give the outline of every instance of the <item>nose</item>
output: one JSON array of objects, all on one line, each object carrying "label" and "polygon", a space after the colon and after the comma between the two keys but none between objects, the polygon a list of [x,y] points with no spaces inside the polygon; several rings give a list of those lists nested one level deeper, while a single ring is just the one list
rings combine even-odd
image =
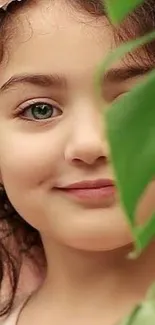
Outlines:
[{"label": "nose", "polygon": [[72,164],[83,163],[81,164],[93,165],[98,162],[102,163],[107,161],[108,155],[108,148],[106,139],[104,135],[105,134],[104,130],[104,126],[101,115],[90,114],[90,110],[89,113],[82,114],[74,119],[74,123],[72,123],[71,130],[68,142],[66,146],[65,153],[65,159],[68,163]]}]

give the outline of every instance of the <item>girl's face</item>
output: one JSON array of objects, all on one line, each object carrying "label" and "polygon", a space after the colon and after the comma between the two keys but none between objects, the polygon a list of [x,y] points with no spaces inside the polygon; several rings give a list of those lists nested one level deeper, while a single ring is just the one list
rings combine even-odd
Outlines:
[{"label": "girl's face", "polygon": [[[112,32],[105,18],[94,18],[86,13],[81,13],[66,5],[61,0],[51,4],[47,1],[39,1],[38,5],[22,11],[18,14],[18,19],[14,17],[14,27],[5,58],[1,65],[0,72],[0,100],[1,104],[0,115],[0,161],[1,177],[9,198],[14,207],[25,220],[40,231],[41,235],[51,237],[72,247],[90,250],[105,250],[112,249],[129,243],[131,239],[117,195],[113,187],[98,189],[68,190],[64,189],[66,186],[85,181],[94,181],[93,187],[99,185],[96,180],[108,180],[109,183],[114,181],[109,159],[109,152],[103,120],[103,110],[120,95],[128,91],[136,80],[135,78],[126,78],[128,70],[133,70],[121,63],[109,72],[103,82],[105,105],[104,109],[94,90],[94,74],[100,61],[105,58],[109,51],[114,45]],[[146,217],[151,210],[153,203],[153,195],[154,187],[150,189],[139,211],[140,218]],[[83,187],[88,188],[89,184],[82,184]],[[133,67],[133,61],[129,65]]]}]

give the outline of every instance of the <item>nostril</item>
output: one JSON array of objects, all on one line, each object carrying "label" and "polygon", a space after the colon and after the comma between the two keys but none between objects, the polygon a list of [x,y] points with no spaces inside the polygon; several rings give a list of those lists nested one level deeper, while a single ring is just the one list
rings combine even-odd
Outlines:
[{"label": "nostril", "polygon": [[100,162],[104,162],[108,160],[109,159],[105,156],[102,156],[98,157],[97,161]]},{"label": "nostril", "polygon": [[96,167],[97,166],[104,164],[104,165],[107,164],[109,160],[107,156],[102,156],[98,157],[98,158],[95,163]]},{"label": "nostril", "polygon": [[74,138],[65,149],[64,156],[66,161],[71,164],[76,164],[80,165],[82,164],[93,165],[106,163],[108,159],[108,154],[107,145],[105,145],[105,142],[101,141],[100,142],[98,138],[92,139],[81,139],[79,142],[79,139]]},{"label": "nostril", "polygon": [[96,166],[107,163],[108,162],[108,158],[105,156],[101,156],[97,158],[98,159],[91,157],[86,157],[82,159],[80,158],[74,158],[72,161],[72,163],[80,165],[84,166],[82,165],[84,164],[93,166],[91,165],[94,165]]}]

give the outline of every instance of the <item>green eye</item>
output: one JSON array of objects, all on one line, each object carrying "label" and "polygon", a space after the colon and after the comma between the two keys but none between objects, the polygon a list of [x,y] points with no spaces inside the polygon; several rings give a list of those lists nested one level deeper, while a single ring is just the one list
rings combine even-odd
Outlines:
[{"label": "green eye", "polygon": [[34,103],[25,108],[24,108],[23,112],[19,115],[26,118],[30,120],[44,120],[48,119],[53,118],[62,114],[62,111],[58,108],[48,103]]}]

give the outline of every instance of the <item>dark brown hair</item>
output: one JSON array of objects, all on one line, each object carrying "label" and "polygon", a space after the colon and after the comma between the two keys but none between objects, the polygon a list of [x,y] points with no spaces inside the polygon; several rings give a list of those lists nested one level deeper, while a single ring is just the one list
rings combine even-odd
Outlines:
[{"label": "dark brown hair", "polygon": [[[9,280],[9,290],[6,299],[0,298],[1,303],[0,310],[0,317],[8,314],[12,308],[17,290],[21,266],[24,260],[25,256],[33,260],[38,267],[46,266],[46,260],[40,235],[38,231],[32,227],[17,213],[8,199],[5,189],[2,185],[0,188],[0,291],[1,293],[7,277]],[[113,28],[116,40],[119,42],[141,36],[154,29],[155,23],[155,0],[147,0],[131,15],[126,20],[121,26]],[[2,9],[0,12],[0,36],[0,41],[1,57],[3,56],[4,44],[4,35],[7,36],[10,31],[7,27],[12,15],[18,14],[18,10],[22,7],[31,5],[32,1],[34,4],[36,0],[24,0],[20,2],[12,2],[5,13]],[[71,5],[80,10],[87,12],[95,17],[106,15],[104,7],[100,0],[65,0]],[[155,42],[152,42],[145,47],[145,52],[148,58],[154,66],[155,52]],[[42,258],[36,263],[34,251],[39,253]],[[58,0],[50,0],[54,2]]]}]

